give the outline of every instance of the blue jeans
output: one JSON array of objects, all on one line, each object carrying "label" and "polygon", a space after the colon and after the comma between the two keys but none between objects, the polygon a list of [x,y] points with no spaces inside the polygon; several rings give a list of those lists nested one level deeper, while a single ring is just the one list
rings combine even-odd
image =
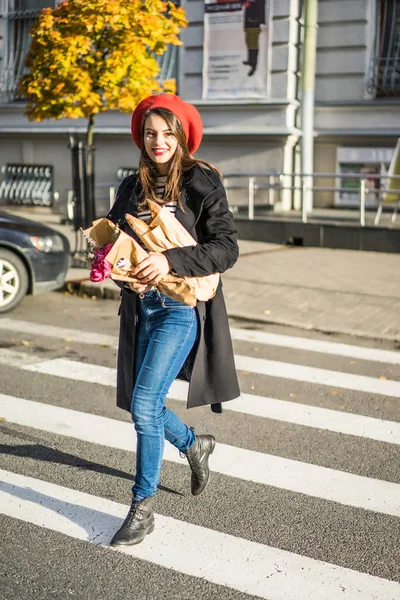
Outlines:
[{"label": "blue jeans", "polygon": [[172,383],[177,376],[196,340],[198,331],[197,313],[194,308],[173,300],[154,289],[138,296],[138,317],[135,360],[136,383],[132,395],[131,413],[137,435],[136,472],[135,483],[132,490],[138,499],[154,495],[159,481],[165,438],[179,450],[185,452],[195,441],[194,431],[186,426],[175,414],[164,406],[166,396]]}]

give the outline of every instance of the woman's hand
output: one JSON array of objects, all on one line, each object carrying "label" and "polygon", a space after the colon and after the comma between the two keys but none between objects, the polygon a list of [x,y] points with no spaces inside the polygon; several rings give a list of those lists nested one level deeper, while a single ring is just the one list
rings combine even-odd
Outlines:
[{"label": "woman's hand", "polygon": [[150,252],[146,258],[133,269],[131,275],[139,280],[141,284],[156,285],[164,276],[168,274],[171,268],[170,264],[166,256],[162,253]]}]

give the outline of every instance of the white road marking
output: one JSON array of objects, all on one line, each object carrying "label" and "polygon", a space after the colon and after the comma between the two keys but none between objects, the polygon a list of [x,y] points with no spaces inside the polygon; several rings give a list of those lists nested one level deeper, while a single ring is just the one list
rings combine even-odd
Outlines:
[{"label": "white road marking", "polygon": [[[228,402],[223,403],[223,409],[261,417],[339,433],[395,444],[400,444],[400,423],[373,418],[351,413],[339,411],[257,395],[243,393],[241,397]],[[188,383],[176,380],[171,387],[167,397],[176,400],[186,401],[188,388]]]},{"label": "white road marking", "polygon": [[[310,464],[222,444],[218,444],[215,452],[210,458],[210,466],[212,470],[224,475],[292,491],[354,507],[394,516],[400,516],[400,485],[385,481],[365,477]],[[0,417],[17,424],[106,446],[123,450],[132,451],[136,448],[136,438],[133,426],[129,423],[14,397],[0,394]],[[174,447],[166,442],[164,454],[166,460],[182,464],[182,460]]]},{"label": "white road marking", "polygon": [[[400,397],[400,382],[389,380],[381,380],[376,378],[333,371],[281,362],[235,355],[236,369],[258,374],[328,386],[395,397]],[[74,379],[107,385],[115,385],[110,382],[112,378],[116,381],[116,374],[115,369],[59,358],[21,367],[25,369],[68,378],[74,373]],[[7,355],[4,350],[3,356]]]},{"label": "white road marking", "polygon": [[[202,578],[214,583],[268,600],[358,600],[397,600],[400,596],[400,585],[394,582],[310,558],[160,515],[155,515],[156,529],[140,544],[132,547],[108,549],[133,556],[181,573]],[[40,480],[0,470],[0,511],[4,515],[78,539],[107,547],[126,514],[128,507],[118,503]]]},{"label": "white road marking", "polygon": [[[224,403],[224,409],[247,414],[345,434],[395,444],[400,444],[400,423],[373,418],[360,415],[291,402],[262,396],[247,394],[243,394],[240,398]],[[74,380],[116,387],[116,369],[64,359],[53,359],[49,361],[44,361],[23,353],[5,350],[0,350],[0,362],[23,368],[23,369]],[[176,380],[173,384],[168,394],[168,398],[183,401],[187,399],[188,383]],[[32,363],[27,365],[24,356],[32,359]]]},{"label": "white road marking", "polygon": [[253,330],[249,330],[237,328],[230,328],[232,339],[239,341],[243,341],[271,346],[277,346],[314,352],[334,355],[390,364],[400,364],[400,352],[333,342],[301,337],[289,336]]},{"label": "white road marking", "polygon": [[[359,359],[390,364],[400,364],[400,352],[333,342],[300,337],[290,336],[237,328],[230,328],[231,334],[234,340],[296,349]],[[0,329],[27,334],[56,338],[88,344],[108,345],[114,348],[118,346],[118,336],[114,336],[92,332],[81,331],[73,329],[47,325],[9,318],[0,318]]]},{"label": "white road marking", "polygon": [[24,366],[41,362],[44,358],[33,355],[30,355],[26,353],[16,351],[9,349],[0,348],[0,364],[6,364],[9,366],[20,368]]},{"label": "white road marking", "polygon": [[34,364],[21,367],[25,370],[33,371],[49,375],[91,383],[95,383],[108,386],[116,387],[116,368],[107,367],[60,358],[47,360]]},{"label": "white road marking", "polygon": [[41,324],[28,321],[19,320],[8,318],[0,318],[0,329],[6,330],[12,332],[22,333],[26,335],[36,335],[53,338],[62,339],[66,341],[97,345],[107,345],[116,348],[118,343],[118,337],[92,332]]},{"label": "white road marking", "polygon": [[235,355],[235,363],[238,370],[275,377],[346,389],[400,398],[400,381],[389,380],[360,375],[351,374],[342,372],[300,365],[245,356]]}]

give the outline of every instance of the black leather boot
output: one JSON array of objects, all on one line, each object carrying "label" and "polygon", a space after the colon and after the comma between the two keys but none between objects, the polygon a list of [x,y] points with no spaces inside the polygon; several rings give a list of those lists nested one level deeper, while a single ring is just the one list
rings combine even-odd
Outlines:
[{"label": "black leather boot", "polygon": [[154,515],[152,511],[152,507],[155,496],[148,497],[138,501],[133,495],[131,506],[122,526],[113,537],[110,544],[111,546],[132,545],[140,543],[147,534],[151,533],[154,529]]},{"label": "black leather boot", "polygon": [[208,463],[209,457],[212,453],[215,447],[215,438],[211,435],[197,435],[194,443],[185,454],[186,454],[192,473],[191,478],[191,491],[192,495],[198,495],[203,491],[207,484],[209,479],[209,470]]}]

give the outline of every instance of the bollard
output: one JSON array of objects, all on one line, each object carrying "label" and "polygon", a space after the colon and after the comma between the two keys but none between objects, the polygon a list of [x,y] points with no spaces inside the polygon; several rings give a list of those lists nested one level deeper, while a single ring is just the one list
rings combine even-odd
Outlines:
[{"label": "bollard", "polygon": [[255,177],[251,176],[253,177],[249,177],[248,201],[248,216],[249,220],[253,220],[254,218],[254,185]]},{"label": "bollard", "polygon": [[365,225],[365,210],[366,188],[366,180],[361,178],[360,183],[360,224],[363,228]]}]

